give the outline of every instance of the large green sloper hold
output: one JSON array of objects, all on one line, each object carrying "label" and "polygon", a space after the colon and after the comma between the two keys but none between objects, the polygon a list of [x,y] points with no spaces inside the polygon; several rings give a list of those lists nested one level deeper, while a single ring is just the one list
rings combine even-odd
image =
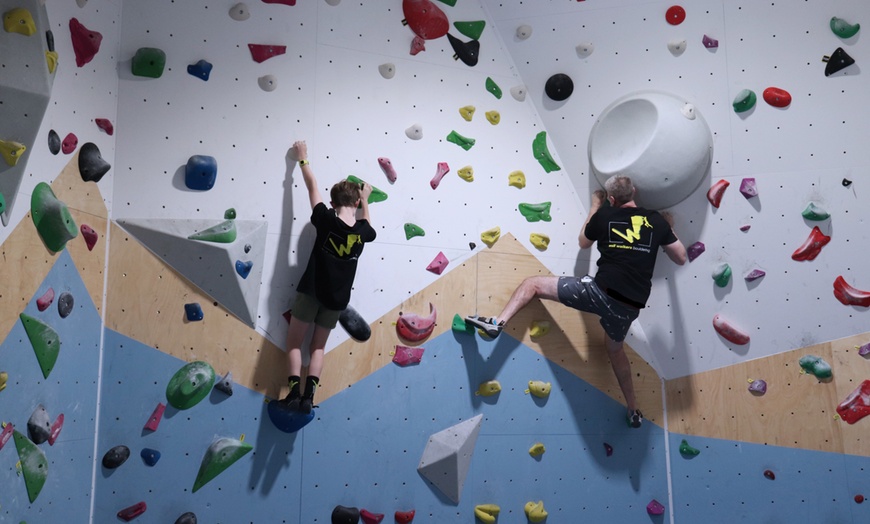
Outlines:
[{"label": "large green sloper hold", "polygon": [[225,220],[224,222],[204,230],[190,235],[187,239],[221,243],[231,243],[235,241],[237,236],[237,232],[234,220]]},{"label": "large green sloper hold", "polygon": [[204,456],[193,487],[192,492],[195,492],[229,467],[253,449],[251,445],[243,442],[241,440],[230,438],[220,438],[210,445]]},{"label": "large green sloper hold", "polygon": [[40,493],[46,481],[48,472],[48,462],[43,452],[31,441],[24,435],[17,430],[13,432],[15,444],[18,454],[30,503],[34,502]]},{"label": "large green sloper hold", "polygon": [[215,372],[211,365],[202,361],[195,361],[185,365],[174,374],[166,388],[166,396],[169,403],[177,409],[182,410],[188,409],[196,405],[208,395],[211,390],[215,380]]},{"label": "large green sloper hold", "polygon": [[[372,191],[369,196],[367,200],[368,204],[385,201],[389,196],[383,191],[372,185]],[[361,185],[365,183],[362,179],[352,175],[347,177],[347,180],[353,183]]]},{"label": "large green sloper hold", "polygon": [[138,49],[131,62],[131,71],[133,75],[143,77],[158,78],[162,76],[166,61],[166,56],[164,51],[156,48],[143,47]]},{"label": "large green sloper hold", "polygon": [[20,318],[30,341],[44,377],[46,380],[53,369],[58,357],[61,344],[59,337],[56,331],[48,325],[37,319],[23,313],[21,313]]},{"label": "large green sloper hold", "polygon": [[31,216],[37,231],[47,248],[54,252],[60,252],[67,242],[78,235],[78,229],[65,203],[57,199],[50,186],[46,182],[41,182],[34,188],[31,198]]},{"label": "large green sloper hold", "polygon": [[533,141],[533,154],[547,173],[561,170],[560,166],[556,164],[548,149],[546,141],[546,131],[542,131],[538,133]]},{"label": "large green sloper hold", "polygon": [[476,21],[454,22],[454,27],[462,34],[474,40],[479,40],[485,27],[485,21],[483,20]]}]

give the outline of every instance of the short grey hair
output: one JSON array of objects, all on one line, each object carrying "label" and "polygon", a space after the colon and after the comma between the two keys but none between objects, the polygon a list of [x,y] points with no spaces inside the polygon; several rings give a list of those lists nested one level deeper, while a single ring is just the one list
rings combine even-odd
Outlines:
[{"label": "short grey hair", "polygon": [[608,196],[612,196],[614,198],[616,206],[620,206],[632,200],[634,192],[634,187],[630,177],[618,175],[613,175],[606,181],[604,186]]}]

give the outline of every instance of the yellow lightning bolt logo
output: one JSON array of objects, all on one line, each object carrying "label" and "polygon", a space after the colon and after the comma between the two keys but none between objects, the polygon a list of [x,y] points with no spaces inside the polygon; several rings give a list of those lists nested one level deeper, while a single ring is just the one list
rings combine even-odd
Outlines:
[{"label": "yellow lightning bolt logo", "polygon": [[611,231],[629,243],[632,243],[640,238],[640,233],[641,227],[652,227],[647,218],[643,216],[631,216],[632,228],[627,230],[623,233],[613,227]]},{"label": "yellow lightning bolt logo", "polygon": [[329,240],[333,248],[338,255],[343,257],[350,254],[352,248],[355,244],[360,242],[360,236],[356,234],[348,235],[346,244],[340,245],[336,245],[335,241],[331,237]]}]

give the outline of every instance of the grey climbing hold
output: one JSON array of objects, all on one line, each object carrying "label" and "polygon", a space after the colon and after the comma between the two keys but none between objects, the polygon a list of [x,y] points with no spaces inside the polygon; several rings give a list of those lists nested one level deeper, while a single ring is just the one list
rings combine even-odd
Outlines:
[{"label": "grey climbing hold", "polygon": [[274,91],[277,87],[277,79],[274,75],[268,74],[258,78],[258,84],[260,88],[264,91],[269,92]]},{"label": "grey climbing hold", "polygon": [[383,63],[378,68],[379,72],[383,78],[388,79],[392,79],[395,75],[396,68],[395,64],[391,63]]},{"label": "grey climbing hold", "polygon": [[232,6],[229,11],[229,15],[233,20],[240,21],[244,21],[250,19],[250,12],[247,5],[243,1]]},{"label": "grey climbing hold", "polygon": [[130,449],[124,445],[119,445],[110,449],[102,458],[102,466],[107,469],[115,469],[123,464],[130,456]]},{"label": "grey climbing hold", "polygon": [[51,432],[51,423],[49,415],[43,405],[39,404],[31,416],[27,423],[28,434],[31,441],[38,445],[44,443],[49,439]]},{"label": "grey climbing hold", "polygon": [[423,132],[422,128],[419,124],[415,124],[405,130],[405,133],[407,137],[413,140],[419,140],[423,137]]},{"label": "grey climbing hold", "polygon": [[219,380],[215,382],[214,389],[222,392],[229,396],[233,396],[233,381],[232,372],[229,372]]},{"label": "grey climbing hold", "polygon": [[196,515],[192,512],[186,512],[179,517],[175,522],[175,524],[197,524],[197,519]]},{"label": "grey climbing hold", "polygon": [[458,504],[463,485],[471,462],[474,449],[481,425],[483,415],[478,415],[432,435],[429,439],[417,469],[420,474],[428,480],[453,502]]},{"label": "grey climbing hold", "polygon": [[520,40],[526,40],[531,36],[533,31],[531,26],[527,24],[524,24],[517,27],[516,32],[516,37]]},{"label": "grey climbing hold", "polygon": [[590,42],[583,42],[585,43],[578,44],[575,49],[577,54],[579,58],[585,58],[591,55],[594,50],[594,44]]},{"label": "grey climbing hold", "polygon": [[102,177],[111,169],[111,165],[102,158],[99,148],[94,143],[88,142],[83,145],[80,149],[78,164],[81,177],[86,182],[99,182]]},{"label": "grey climbing hold", "polygon": [[57,132],[53,129],[49,131],[48,138],[48,144],[49,150],[53,155],[57,155],[61,149],[61,141],[59,136]]},{"label": "grey climbing hold", "polygon": [[59,297],[57,306],[58,308],[58,313],[61,318],[65,318],[70,315],[74,307],[74,298],[72,294],[68,292],[62,292]]}]

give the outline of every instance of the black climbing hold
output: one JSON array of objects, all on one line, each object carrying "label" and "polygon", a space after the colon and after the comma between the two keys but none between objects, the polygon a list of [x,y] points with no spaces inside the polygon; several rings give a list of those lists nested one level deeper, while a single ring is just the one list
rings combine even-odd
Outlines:
[{"label": "black climbing hold", "polygon": [[823,58],[823,62],[827,62],[825,70],[825,76],[829,76],[855,63],[855,60],[845,52],[842,48],[838,47],[831,56],[826,56]]},{"label": "black climbing hold", "polygon": [[178,518],[175,522],[175,524],[197,524],[197,519],[196,515],[192,512],[186,512]]},{"label": "black climbing hold", "polygon": [[156,450],[148,448],[143,448],[143,450],[139,453],[144,463],[149,466],[152,467],[158,462],[161,456],[160,452]]},{"label": "black climbing hold", "polygon": [[559,73],[550,77],[545,84],[545,91],[548,97],[556,101],[562,101],[568,98],[573,92],[573,81],[567,74]]},{"label": "black climbing hold", "polygon": [[94,143],[88,142],[81,146],[79,156],[78,164],[81,177],[86,182],[98,182],[109,170],[112,166],[102,158],[99,148]]},{"label": "black climbing hold", "polygon": [[74,299],[72,295],[68,292],[62,292],[59,297],[57,306],[59,314],[61,318],[65,318],[70,315],[73,309],[74,305]]},{"label": "black climbing hold", "polygon": [[331,519],[332,524],[358,524],[360,515],[358,508],[352,507],[345,507],[337,504],[333,511]]},{"label": "black climbing hold", "polygon": [[846,178],[843,178],[842,183],[843,187],[849,187],[852,183],[852,181]]},{"label": "black climbing hold", "polygon": [[369,325],[353,307],[348,305],[346,309],[341,312],[339,319],[340,324],[353,339],[360,341],[365,341],[369,339],[371,335],[371,329]]},{"label": "black climbing hold", "polygon": [[130,457],[130,451],[128,447],[123,445],[118,445],[109,450],[102,459],[102,466],[107,469],[115,469],[124,463]]},{"label": "black climbing hold", "polygon": [[36,444],[41,444],[49,439],[51,432],[51,423],[48,414],[43,405],[39,404],[33,413],[27,423],[28,433],[31,441]]},{"label": "black climbing hold", "polygon": [[249,253],[252,247],[250,244],[246,244],[244,247],[244,251],[245,253]]},{"label": "black climbing hold", "polygon": [[48,138],[48,146],[50,151],[53,155],[57,155],[61,149],[61,140],[59,136],[56,131],[52,129],[49,131]]},{"label": "black climbing hold", "polygon": [[476,244],[473,242],[469,242],[469,246],[471,250],[474,250],[476,248]]},{"label": "black climbing hold", "polygon": [[53,34],[51,30],[47,30],[46,33],[46,43],[48,51],[51,52],[55,51],[55,44]]},{"label": "black climbing hold", "polygon": [[224,393],[229,396],[233,396],[233,382],[232,373],[228,372],[223,378],[215,382],[214,388]]},{"label": "black climbing hold", "polygon": [[473,67],[478,63],[478,59],[480,44],[478,40],[471,40],[467,42],[463,42],[459,39],[447,33],[447,37],[455,53],[453,58],[460,60],[467,65]]}]

